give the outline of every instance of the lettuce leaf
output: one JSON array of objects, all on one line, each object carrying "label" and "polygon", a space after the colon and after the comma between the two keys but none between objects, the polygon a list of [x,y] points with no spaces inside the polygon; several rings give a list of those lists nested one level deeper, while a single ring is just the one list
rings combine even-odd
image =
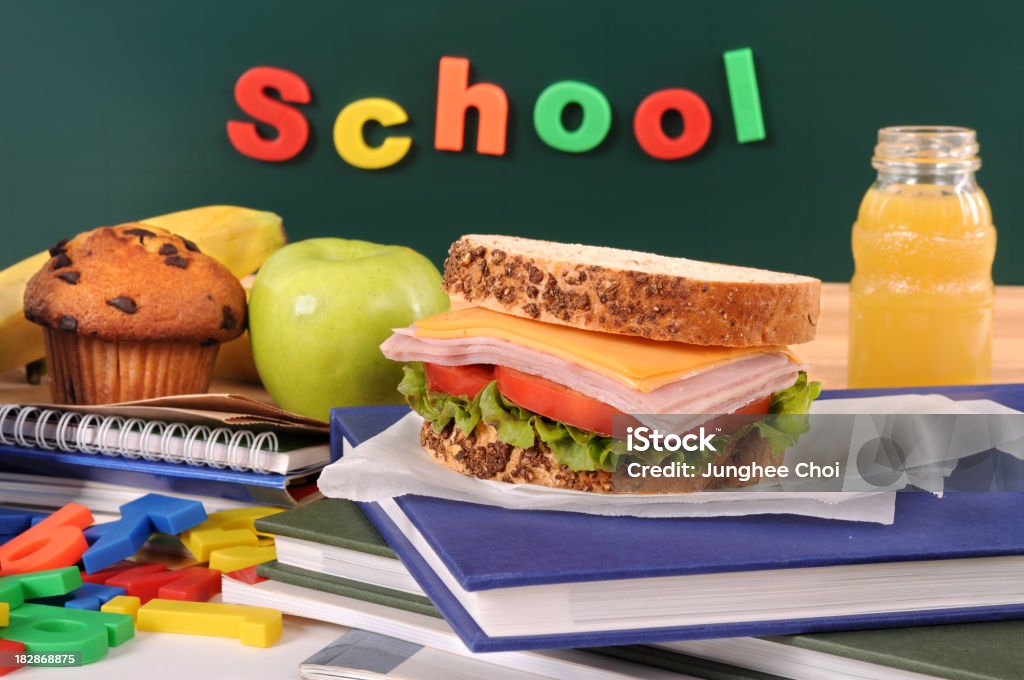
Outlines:
[{"label": "lettuce leaf", "polygon": [[625,442],[583,430],[540,416],[509,401],[498,391],[496,381],[492,381],[475,397],[471,399],[428,390],[422,364],[411,363],[404,366],[404,377],[398,389],[404,395],[411,408],[430,423],[434,432],[439,433],[453,421],[460,431],[469,434],[481,421],[495,427],[499,440],[512,446],[525,449],[533,446],[538,438],[550,448],[556,461],[574,471],[589,470],[614,471],[625,450]]},{"label": "lettuce leaf", "polygon": [[[398,388],[405,397],[411,408],[429,422],[434,432],[439,433],[453,421],[461,432],[468,434],[482,421],[496,428],[499,441],[523,449],[533,446],[538,438],[550,448],[556,461],[574,471],[599,470],[613,472],[627,453],[625,441],[583,430],[536,414],[508,400],[498,391],[496,381],[492,381],[472,399],[429,391],[422,363],[410,363],[403,366],[404,376]],[[810,404],[820,393],[820,383],[807,381],[806,373],[801,372],[794,385],[773,395],[769,416],[728,435],[718,435],[714,441],[719,451],[733,441],[742,438],[755,428],[770,445],[775,456],[795,444],[800,435],[807,431],[809,426],[807,414]],[[716,455],[712,452],[687,453],[687,462],[701,466]]]},{"label": "lettuce leaf", "polygon": [[820,395],[821,385],[818,381],[808,382],[806,373],[801,371],[796,381],[791,387],[776,393],[772,397],[769,409],[769,416],[727,435],[718,435],[714,440],[715,446],[719,451],[732,442],[740,439],[756,428],[761,437],[770,445],[773,455],[778,456],[785,450],[795,445],[801,435],[809,430],[808,412],[812,401]]}]

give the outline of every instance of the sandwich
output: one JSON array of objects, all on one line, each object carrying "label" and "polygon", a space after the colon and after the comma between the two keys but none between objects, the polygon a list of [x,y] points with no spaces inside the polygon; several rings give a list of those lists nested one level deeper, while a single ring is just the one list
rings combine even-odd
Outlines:
[{"label": "sandwich", "polygon": [[[789,346],[813,339],[819,313],[820,281],[809,277],[614,249],[491,235],[466,235],[450,246],[442,284],[452,300],[452,311],[419,320],[410,327],[398,329],[380,347],[387,358],[406,363],[399,390],[424,421],[419,442],[441,463],[459,472],[479,478],[592,492],[662,490],[622,484],[623,463],[637,456],[628,450],[623,433],[627,423],[685,414],[689,429],[696,414],[706,414],[706,419],[753,413],[754,419],[716,430],[716,446],[699,451],[647,454],[647,464],[675,458],[695,465],[769,463],[797,438],[807,423],[800,419],[820,390]],[[671,490],[693,491],[757,482],[695,476]]]}]

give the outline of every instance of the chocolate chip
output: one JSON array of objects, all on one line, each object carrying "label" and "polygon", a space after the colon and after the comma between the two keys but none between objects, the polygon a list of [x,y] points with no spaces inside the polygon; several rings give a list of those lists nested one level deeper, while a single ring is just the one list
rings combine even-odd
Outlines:
[{"label": "chocolate chip", "polygon": [[139,237],[140,244],[144,244],[144,239],[148,237],[154,237],[157,235],[155,233],[149,230],[141,228],[131,228],[123,231],[124,234],[131,235]]},{"label": "chocolate chip", "polygon": [[135,314],[137,310],[137,306],[135,302],[131,297],[120,296],[112,299],[108,300],[106,304],[130,315]]},{"label": "chocolate chip", "polygon": [[177,255],[179,251],[178,251],[177,247],[170,243],[166,243],[161,246],[159,250],[159,254],[163,256],[168,256]]},{"label": "chocolate chip", "polygon": [[76,271],[68,271],[58,274],[58,278],[71,285],[76,285],[79,281],[81,276],[80,272]]},{"label": "chocolate chip", "polygon": [[192,252],[200,253],[201,252],[197,245],[192,241],[185,238],[181,237],[186,249]]},{"label": "chocolate chip", "polygon": [[27,309],[24,310],[24,315],[26,319],[27,320],[31,322],[36,322],[37,319],[35,315]]},{"label": "chocolate chip", "polygon": [[60,329],[64,331],[71,332],[77,331],[78,323],[75,317],[68,315],[64,315],[59,320],[58,324]]},{"label": "chocolate chip", "polygon": [[201,347],[209,347],[217,344],[219,342],[215,339],[211,338],[208,338],[199,343]]},{"label": "chocolate chip", "polygon": [[72,264],[70,257],[66,253],[60,252],[54,259],[52,269],[55,270],[69,266]]},{"label": "chocolate chip", "polygon": [[184,269],[188,267],[189,262],[181,256],[177,255],[173,255],[165,258],[165,264],[169,266],[173,266],[178,267]]},{"label": "chocolate chip", "polygon": [[65,248],[70,239],[65,238],[60,240],[48,251],[50,256],[53,257],[57,255],[65,252]]},{"label": "chocolate chip", "polygon": [[238,322],[233,313],[232,309],[225,305],[222,310],[223,319],[220,328],[223,330],[233,330],[237,328]]}]

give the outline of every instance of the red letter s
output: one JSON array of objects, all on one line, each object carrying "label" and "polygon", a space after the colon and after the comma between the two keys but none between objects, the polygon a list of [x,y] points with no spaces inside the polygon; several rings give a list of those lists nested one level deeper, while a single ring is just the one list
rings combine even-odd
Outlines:
[{"label": "red letter s", "polygon": [[[311,100],[310,90],[305,80],[295,73],[279,68],[262,66],[252,68],[242,74],[235,85],[234,96],[239,108],[251,117],[277,129],[277,138],[268,139],[260,135],[255,123],[230,120],[227,124],[228,137],[235,149],[244,155],[258,160],[274,162],[286,161],[297,155],[306,145],[309,135],[309,124],[302,112],[282,102],[307,105]],[[276,90],[280,97],[281,101],[269,96],[268,89]]]}]

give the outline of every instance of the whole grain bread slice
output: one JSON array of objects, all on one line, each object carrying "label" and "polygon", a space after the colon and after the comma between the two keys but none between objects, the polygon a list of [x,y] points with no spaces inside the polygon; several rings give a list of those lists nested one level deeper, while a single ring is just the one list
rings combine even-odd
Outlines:
[{"label": "whole grain bread slice", "polygon": [[718,264],[619,249],[552,242],[496,235],[465,235],[451,245],[445,265],[444,286],[455,306],[470,304],[521,317],[597,331],[694,344],[740,347],[802,343],[814,339],[820,304],[820,281],[814,278],[759,269]]},{"label": "whole grain bread slice", "polygon": [[[632,478],[620,471],[616,473],[599,470],[573,470],[557,462],[549,447],[538,439],[535,445],[524,450],[499,441],[496,428],[481,421],[470,434],[464,433],[452,422],[436,434],[429,422],[424,422],[420,432],[420,443],[441,464],[464,475],[509,483],[528,484],[595,493],[685,493],[715,489],[739,487],[758,483],[761,479],[756,477],[744,481],[738,477],[698,476],[679,478]],[[722,466],[748,467],[755,463],[762,467],[781,464],[783,459],[773,456],[770,445],[754,430],[737,441],[732,441],[715,459],[715,463]]]}]

